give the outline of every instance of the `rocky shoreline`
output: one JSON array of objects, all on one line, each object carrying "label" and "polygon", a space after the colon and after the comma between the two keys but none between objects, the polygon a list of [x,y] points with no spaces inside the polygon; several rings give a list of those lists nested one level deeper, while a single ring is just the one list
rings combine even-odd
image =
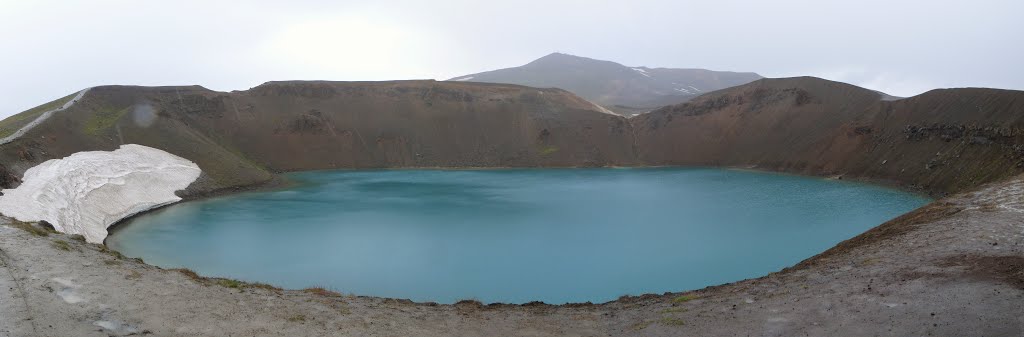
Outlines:
[{"label": "rocky shoreline", "polygon": [[0,303],[0,336],[45,335],[101,336],[143,334],[185,336],[231,335],[278,336],[288,335],[429,336],[464,335],[601,336],[748,335],[777,336],[810,335],[1017,335],[1024,331],[1024,261],[1024,181],[1020,177],[942,199],[884,224],[790,268],[759,278],[687,292],[628,297],[602,304],[547,305],[542,303],[485,305],[471,300],[449,305],[339,294],[323,290],[280,290],[271,286],[220,279],[206,279],[186,271],[161,269],[59,233],[38,234],[14,228],[8,219],[0,229],[0,249],[4,271],[0,273],[0,289],[9,300]]}]

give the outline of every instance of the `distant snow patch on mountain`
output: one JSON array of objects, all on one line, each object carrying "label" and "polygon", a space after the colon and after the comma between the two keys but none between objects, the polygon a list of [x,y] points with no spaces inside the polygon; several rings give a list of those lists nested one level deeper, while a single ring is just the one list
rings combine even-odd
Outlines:
[{"label": "distant snow patch on mountain", "polygon": [[631,68],[631,69],[636,71],[642,75],[647,77],[651,77],[644,69],[640,68]]}]

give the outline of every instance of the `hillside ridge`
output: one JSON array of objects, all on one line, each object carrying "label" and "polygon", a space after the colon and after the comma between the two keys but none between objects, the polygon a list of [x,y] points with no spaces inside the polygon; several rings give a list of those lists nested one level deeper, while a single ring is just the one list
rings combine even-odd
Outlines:
[{"label": "hillside ridge", "polygon": [[745,166],[803,174],[848,177],[897,182],[941,194],[953,193],[1020,173],[1024,162],[1024,92],[998,89],[941,89],[889,102],[874,91],[843,83],[810,77],[766,79],[700,96],[690,102],[665,107],[631,119],[637,135],[641,162],[653,165],[700,165]]},{"label": "hillside ridge", "polygon": [[[436,167],[550,167],[684,165],[745,167],[821,176],[840,176],[890,183],[940,194],[952,193],[1019,173],[1024,165],[1024,97],[1020,91],[978,88],[939,89],[889,102],[879,92],[840,82],[804,76],[757,80],[747,84],[706,93],[684,103],[657,108],[651,113],[630,118],[609,115],[599,106],[562,89],[503,84],[422,80],[374,82],[270,81],[243,91],[219,92],[196,86],[96,86],[77,104],[30,132],[31,136],[0,146],[0,181],[7,187],[16,185],[22,171],[40,162],[87,150],[109,150],[130,142],[163,149],[209,168],[191,190],[196,194],[271,181],[275,172],[339,168]],[[150,120],[153,125],[139,125],[138,119]]]}]

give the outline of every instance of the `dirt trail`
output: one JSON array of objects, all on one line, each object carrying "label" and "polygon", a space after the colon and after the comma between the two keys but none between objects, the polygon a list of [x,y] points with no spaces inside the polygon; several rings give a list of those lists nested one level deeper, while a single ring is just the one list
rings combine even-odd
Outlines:
[{"label": "dirt trail", "polygon": [[80,100],[89,91],[89,87],[78,92],[76,96],[58,108],[46,111],[32,121],[16,131],[12,134],[6,137],[0,138],[0,145],[8,143],[24,135],[28,131],[50,118],[54,113],[68,109]]},{"label": "dirt trail", "polygon": [[[36,332],[35,326],[31,316],[31,308],[27,300],[25,291],[21,283],[15,278],[15,274],[12,270],[13,266],[9,265],[9,259],[4,251],[0,248],[0,337],[27,336],[34,336]],[[0,226],[0,235],[9,235],[7,232],[16,230],[9,227]]]}]

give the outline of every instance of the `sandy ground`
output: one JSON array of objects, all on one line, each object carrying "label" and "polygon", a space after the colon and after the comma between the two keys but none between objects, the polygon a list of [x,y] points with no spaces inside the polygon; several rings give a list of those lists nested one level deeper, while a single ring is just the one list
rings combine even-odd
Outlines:
[{"label": "sandy ground", "polygon": [[414,304],[408,301],[279,290],[221,280],[194,278],[186,273],[150,266],[62,234],[36,235],[8,224],[0,226],[0,336],[111,336],[132,335],[185,336],[871,336],[1024,336],[1024,182],[1019,178],[944,199],[882,225],[794,267],[761,278],[684,293],[632,297],[601,305],[480,305],[472,302],[453,305]]}]

